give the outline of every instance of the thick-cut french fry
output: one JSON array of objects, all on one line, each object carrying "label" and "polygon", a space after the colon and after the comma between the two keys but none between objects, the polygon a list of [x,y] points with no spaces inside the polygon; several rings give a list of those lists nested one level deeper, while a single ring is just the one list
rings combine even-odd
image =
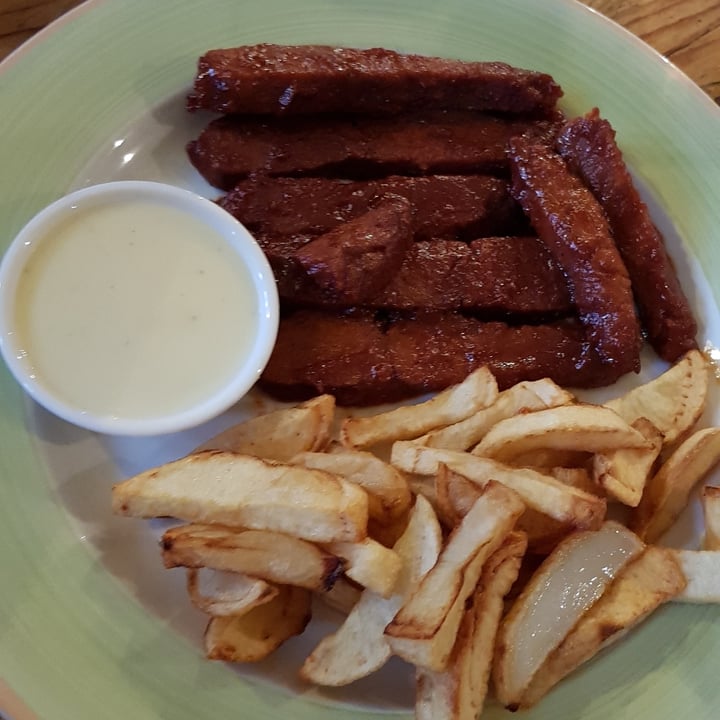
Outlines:
[{"label": "thick-cut french fry", "polygon": [[644,549],[643,543],[632,533],[620,524],[608,520],[600,530],[575,533],[562,541],[534,574],[513,604],[500,626],[495,652],[493,675],[498,700],[509,709],[517,709],[527,688],[538,670],[550,654],[562,641],[579,619],[601,596],[616,574]]},{"label": "thick-cut french fry", "polygon": [[680,445],[654,476],[647,483],[641,501],[631,519],[630,526],[639,536],[649,543],[654,543],[667,531],[686,506],[693,488],[720,460],[720,428],[708,428],[694,433]]},{"label": "thick-cut french fry", "polygon": [[408,596],[414,591],[421,579],[436,562],[442,545],[442,533],[433,509],[425,498],[418,496],[410,515],[410,519],[405,532],[394,546],[394,550],[402,558],[402,569],[394,594],[389,598],[385,598],[369,590],[364,590],[359,600],[338,630],[322,640],[305,661],[300,671],[301,678],[316,684],[330,686],[343,686],[368,675],[384,665],[391,656],[390,646],[384,636],[383,631]]},{"label": "thick-cut french fry", "polygon": [[242,573],[223,571],[205,567],[187,569],[187,588],[190,599],[197,608],[212,616],[235,616],[244,614],[256,606],[272,600],[278,593],[278,587],[258,578],[254,578]]},{"label": "thick-cut french fry", "polygon": [[362,487],[368,494],[368,508],[370,517],[380,523],[390,524],[406,513],[411,503],[411,493],[406,478],[396,469],[369,452],[346,450],[327,453],[302,452],[290,461],[308,468],[326,471],[340,476]]},{"label": "thick-cut french fry", "polygon": [[526,540],[522,533],[512,532],[501,547],[492,554],[483,567],[481,578],[472,597],[472,604],[465,610],[446,671],[435,672],[421,668],[417,669],[417,690],[415,712],[416,720],[475,720],[481,712],[487,692],[492,661],[495,637],[503,610],[503,599],[516,579],[526,547]]},{"label": "thick-cut french fry", "polygon": [[209,450],[225,450],[283,462],[304,451],[317,451],[323,449],[329,441],[335,410],[335,401],[332,395],[320,395],[296,407],[284,408],[262,415],[229,428],[200,445],[194,452]]},{"label": "thick-cut french fry", "polygon": [[671,551],[664,548],[650,546],[620,570],[613,582],[598,601],[583,616],[535,674],[520,703],[521,708],[527,708],[535,704],[558,682],[605,647],[620,638],[631,628],[643,620],[659,606],[676,596],[682,591],[686,583],[684,575]]},{"label": "thick-cut french fry", "polygon": [[327,473],[223,451],[205,451],[142,473],[113,487],[112,492],[113,511],[118,514],[139,517],[167,516],[190,522],[213,523],[245,528],[272,530],[318,542],[355,541],[363,539],[367,534],[368,505],[367,494],[355,484]]},{"label": "thick-cut french fry", "polygon": [[341,430],[341,439],[344,445],[353,448],[364,448],[383,442],[415,438],[435,428],[446,426],[464,419],[495,401],[498,393],[497,384],[493,375],[487,368],[483,367],[474,371],[461,383],[445,390],[427,401],[416,405],[404,406],[374,416],[349,418],[344,421]]},{"label": "thick-cut french fry", "polygon": [[489,457],[501,461],[512,462],[514,457],[539,449],[553,449],[590,452],[601,452],[623,448],[645,448],[648,442],[615,412],[602,406],[586,404],[574,404],[547,409],[506,419],[496,424],[473,450],[473,454]]},{"label": "thick-cut french fry", "polygon": [[603,496],[604,492],[593,481],[589,473],[585,468],[577,467],[552,467],[547,470],[547,474],[566,485],[588,493]]},{"label": "thick-cut french fry", "polygon": [[476,501],[482,494],[482,489],[460,473],[453,470],[441,462],[435,477],[435,491],[438,515],[441,521],[447,528],[454,528],[470,510]]},{"label": "thick-cut french fry", "polygon": [[572,524],[577,528],[596,528],[601,524],[606,512],[606,500],[564,484],[552,477],[527,468],[516,468],[507,466],[488,458],[476,456],[469,453],[420,446],[413,443],[400,441],[393,444],[391,462],[402,471],[435,476],[440,464],[445,464],[451,469],[460,473],[482,488],[491,479],[501,483],[519,494],[527,506],[562,523]]},{"label": "thick-cut french fry", "polygon": [[472,508],[451,534],[435,566],[423,579],[417,589],[400,609],[384,631],[394,653],[413,664],[436,671],[444,670],[453,647],[467,599],[476,587],[486,560],[501,545],[525,507],[518,495],[500,484],[490,481]]},{"label": "thick-cut french fry", "polygon": [[324,544],[324,548],[330,553],[343,561],[344,573],[348,578],[384,597],[389,597],[393,592],[401,570],[402,561],[396,552],[369,538],[365,539],[356,543],[342,542]]},{"label": "thick-cut french fry", "polygon": [[267,657],[284,642],[291,637],[302,633],[311,617],[311,593],[301,588],[284,586],[279,589],[278,595],[267,603],[257,606],[244,615],[235,617],[212,617],[205,631],[205,646],[206,654],[209,659],[231,662],[257,662]]},{"label": "thick-cut french fry", "polygon": [[592,473],[595,482],[607,492],[608,496],[630,507],[636,507],[640,503],[645,485],[663,445],[663,437],[659,430],[646,418],[640,418],[631,425],[645,437],[649,444],[647,448],[622,449],[607,453],[599,453],[593,456]]},{"label": "thick-cut french fry", "polygon": [[720,551],[706,551],[672,550],[687,580],[686,588],[674,599],[680,602],[695,603],[720,603]]},{"label": "thick-cut french fry", "polygon": [[501,420],[523,413],[569,404],[575,400],[572,394],[562,389],[549,379],[521,382],[500,393],[495,401],[487,407],[478,411],[466,419],[432,431],[416,439],[415,442],[430,447],[458,450],[466,450],[479,442],[491,427]]},{"label": "thick-cut french fry", "polygon": [[243,573],[279,584],[297,586],[313,590],[330,587],[343,571],[343,564],[340,559],[312,543],[293,537],[270,531],[254,530],[240,530],[220,526],[191,524],[170,529],[163,536],[161,542],[163,559],[166,567],[210,567],[215,569]]},{"label": "thick-cut french fry", "polygon": [[720,487],[710,486],[703,488],[702,499],[705,533],[703,540],[703,549],[711,551],[720,550]]},{"label": "thick-cut french fry", "polygon": [[347,616],[360,599],[363,589],[341,576],[329,590],[319,590],[315,591],[315,596],[328,606]]},{"label": "thick-cut french fry", "polygon": [[708,361],[700,351],[692,350],[662,375],[616,399],[609,401],[605,405],[615,411],[629,423],[633,423],[641,417],[647,418],[663,435],[665,445],[671,445],[686,435],[694,426],[702,414],[706,401],[709,383]]}]

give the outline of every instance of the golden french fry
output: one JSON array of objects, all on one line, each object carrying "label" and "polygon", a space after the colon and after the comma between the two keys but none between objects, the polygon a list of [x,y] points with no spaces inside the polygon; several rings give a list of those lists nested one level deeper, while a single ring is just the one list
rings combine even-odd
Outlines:
[{"label": "golden french fry", "polygon": [[279,588],[278,595],[269,602],[257,606],[242,616],[228,617],[211,617],[205,632],[205,647],[207,659],[231,662],[257,662],[267,657],[284,642],[291,637],[302,633],[311,617],[311,593],[301,588],[284,586]]},{"label": "golden french fry", "polygon": [[600,496],[604,495],[603,491],[593,481],[588,470],[582,467],[550,467],[547,471],[548,474],[565,485],[575,488],[590,494],[594,494]]},{"label": "golden french fry", "polygon": [[419,404],[404,406],[372,416],[365,417],[347,418],[343,423],[341,429],[341,440],[344,445],[351,448],[364,448],[383,442],[391,442],[395,440],[415,438],[430,430],[463,420],[478,410],[491,404],[496,398],[498,393],[497,384],[493,375],[487,368],[483,367],[471,373],[463,382],[435,395],[432,399]]},{"label": "golden french fry", "polygon": [[609,497],[631,507],[637,507],[641,500],[644,488],[662,448],[663,442],[663,435],[647,418],[639,418],[631,425],[645,437],[649,444],[647,448],[636,448],[622,449],[594,455],[592,463],[592,475],[596,483],[605,490]]},{"label": "golden french fry", "polygon": [[630,520],[630,527],[643,539],[649,543],[654,543],[668,530],[686,506],[693,488],[720,460],[720,428],[708,428],[694,433],[678,447],[660,469],[647,483],[641,500]]},{"label": "golden french fry", "polygon": [[642,448],[647,446],[647,441],[615,412],[603,406],[584,404],[574,404],[536,411],[501,421],[491,428],[482,440],[473,450],[473,454],[489,457],[499,461],[512,462],[513,457],[541,449],[566,450],[588,452],[601,452],[623,448]]},{"label": "golden french fry", "polygon": [[307,468],[321,470],[335,474],[362,487],[368,494],[368,509],[370,517],[379,523],[391,524],[406,513],[411,504],[411,493],[406,478],[394,467],[368,452],[344,450],[327,453],[304,452],[293,457],[291,462]]},{"label": "golden french fry", "polygon": [[720,550],[720,487],[710,486],[703,488],[702,499],[705,533],[703,541],[703,550]]},{"label": "golden french fry", "polygon": [[482,494],[482,489],[460,473],[453,470],[442,462],[438,468],[434,481],[438,515],[441,521],[447,528],[454,528],[470,510],[476,501]]},{"label": "golden french fry", "polygon": [[534,676],[550,654],[563,640],[583,614],[598,600],[617,573],[644,549],[643,542],[618,522],[608,521],[599,530],[579,532],[564,539],[543,563],[524,588],[501,623],[496,644],[493,675],[498,700],[509,709],[517,709]]},{"label": "golden french fry", "polygon": [[440,527],[431,505],[424,497],[417,496],[406,530],[393,548],[402,560],[402,569],[393,595],[386,599],[370,590],[364,590],[359,600],[336,632],[324,638],[305,661],[300,671],[300,676],[307,681],[326,686],[343,686],[368,675],[384,665],[391,656],[391,648],[382,632],[408,596],[414,591],[421,579],[436,563],[442,544],[442,535]]},{"label": "golden french fry", "polygon": [[389,597],[393,592],[401,570],[402,561],[395,551],[384,546],[371,538],[367,538],[356,543],[340,542],[324,544],[324,548],[330,553],[343,561],[344,573],[348,578],[384,597]]},{"label": "golden french fry", "polygon": [[472,597],[472,604],[465,610],[446,671],[436,672],[422,668],[417,668],[416,720],[475,720],[481,712],[487,692],[496,633],[503,610],[503,599],[516,579],[526,547],[526,540],[522,533],[512,532],[500,547],[488,559],[483,568],[481,577]]},{"label": "golden french fry", "polygon": [[113,486],[112,493],[112,507],[116,514],[143,517],[168,516],[191,522],[214,523],[251,529],[272,530],[318,542],[362,540],[367,534],[368,506],[367,494],[355,484],[327,473],[224,451],[204,451],[147,471]]},{"label": "golden french fry", "polygon": [[528,708],[535,704],[556,684],[603,648],[622,637],[629,629],[638,624],[662,604],[672,599],[682,591],[686,583],[685,577],[671,550],[650,546],[618,572],[613,582],[598,601],[586,612],[534,675],[531,683],[522,696],[520,707]]},{"label": "golden french fry", "polygon": [[482,488],[491,479],[505,485],[519,494],[527,506],[562,523],[571,524],[577,528],[597,528],[604,518],[606,511],[606,501],[602,498],[566,485],[552,477],[527,468],[510,467],[491,459],[462,452],[420,446],[414,443],[400,441],[393,444],[391,461],[396,467],[407,472],[435,476],[440,464],[445,464],[451,469],[460,473]]},{"label": "golden french fry", "polygon": [[[583,451],[543,448],[516,455],[509,460],[508,464],[518,467],[528,467],[536,469],[542,472],[547,472],[552,468],[558,467],[571,468],[584,468],[592,457],[592,453]],[[471,452],[481,455],[477,447]]]},{"label": "golden french fry", "polygon": [[342,560],[312,543],[272,531],[254,530],[242,530],[211,525],[190,524],[173,528],[165,532],[161,540],[162,554],[165,567],[208,567],[216,569],[242,573],[274,583],[302,587],[313,590],[331,586],[344,570]]},{"label": "golden french fry", "polygon": [[261,579],[252,577],[241,573],[217,570],[212,568],[201,567],[187,569],[187,590],[193,605],[207,614],[215,616],[225,616],[242,615],[256,606],[272,600],[278,593],[278,587]]},{"label": "golden french fry", "polygon": [[413,664],[436,671],[444,670],[453,647],[465,606],[466,601],[478,583],[484,562],[502,544],[525,507],[517,494],[500,484],[490,481],[472,508],[451,534],[437,562],[385,629],[385,634],[394,653]]},{"label": "golden french fry", "polygon": [[615,411],[629,423],[633,423],[641,417],[647,418],[663,435],[665,444],[670,445],[685,436],[693,427],[700,417],[705,406],[709,384],[708,362],[700,351],[693,349],[667,371],[652,381],[634,389],[622,396],[604,404]]},{"label": "golden french fry", "polygon": [[701,551],[681,550],[672,550],[682,570],[687,581],[687,585],[675,599],[679,602],[694,603],[720,603],[720,551],[705,550]]},{"label": "golden french fry", "polygon": [[284,408],[262,415],[229,428],[200,445],[194,452],[210,450],[224,450],[284,462],[303,451],[317,451],[323,449],[329,442],[335,409],[335,398],[330,395],[320,395],[296,407]]},{"label": "golden french fry", "polygon": [[416,439],[417,443],[430,447],[458,450],[466,450],[479,442],[491,427],[501,420],[524,413],[572,403],[575,399],[572,394],[562,389],[549,379],[521,382],[500,393],[494,402],[487,407],[479,410],[467,418],[458,422],[432,431]]}]

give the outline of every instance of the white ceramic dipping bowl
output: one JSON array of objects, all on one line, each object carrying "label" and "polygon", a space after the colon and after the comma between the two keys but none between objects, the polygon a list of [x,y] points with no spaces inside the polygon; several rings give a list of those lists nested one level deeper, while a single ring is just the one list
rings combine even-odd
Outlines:
[{"label": "white ceramic dipping bowl", "polygon": [[41,211],[18,234],[0,262],[0,351],[11,373],[34,400],[63,419],[92,431],[120,435],[149,435],[169,433],[195,426],[223,412],[245,395],[261,374],[273,349],[278,327],[278,297],[272,270],[257,243],[239,222],[211,201],[186,190],[156,182],[122,181],[93,186],[67,195]]}]

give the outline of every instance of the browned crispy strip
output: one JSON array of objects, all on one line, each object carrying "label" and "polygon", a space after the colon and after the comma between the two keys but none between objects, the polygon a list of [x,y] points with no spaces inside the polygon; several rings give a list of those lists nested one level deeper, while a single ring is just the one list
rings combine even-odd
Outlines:
[{"label": "browned crispy strip", "polygon": [[614,383],[620,374],[616,366],[604,363],[585,341],[583,328],[579,323],[570,321],[534,326],[526,325],[514,327],[498,322],[483,323],[461,315],[437,313],[394,321],[387,327],[362,313],[338,316],[310,310],[297,312],[282,320],[275,349],[261,380],[263,389],[282,400],[299,399],[326,392],[333,394],[341,405],[366,405],[397,401],[432,391],[438,391],[461,381],[475,368],[488,364],[502,388],[520,381],[548,377],[566,386],[598,386]]},{"label": "browned crispy strip", "polygon": [[349,182],[345,180],[324,178],[271,178],[256,176],[240,183],[218,203],[240,220],[253,233],[278,238],[296,235],[316,236],[366,212],[377,197],[389,193],[406,197],[414,207],[413,232],[416,240],[431,239],[472,239],[483,236],[521,233],[528,226],[521,209],[512,198],[506,181],[482,175],[468,176],[389,177],[381,180]]},{"label": "browned crispy strip", "polygon": [[579,174],[601,204],[608,218],[614,239],[627,267],[639,313],[650,343],[663,359],[672,362],[689,350],[696,347],[697,325],[688,301],[680,285],[672,262],[665,247],[663,237],[652,222],[646,205],[642,202],[624,162],[622,154],[615,141],[615,132],[608,121],[601,118],[595,109],[584,117],[574,119],[567,124],[558,136],[557,147],[573,171]]},{"label": "browned crispy strip", "polygon": [[381,197],[375,206],[357,218],[342,224],[302,246],[293,256],[310,292],[317,298],[328,298],[333,304],[350,305],[361,303],[378,294],[396,274],[403,262],[407,250],[413,243],[411,205],[406,198],[395,195],[386,195]]},{"label": "browned crispy strip", "polygon": [[579,179],[571,173],[562,159],[545,146],[522,138],[515,138],[509,142],[513,193],[525,210],[538,234],[568,277],[572,293],[590,342],[604,361],[614,366],[620,374],[639,369],[640,330],[634,307],[629,277],[610,232],[605,215],[594,197]]},{"label": "browned crispy strip", "polygon": [[365,112],[375,114],[392,114],[409,110],[442,109],[459,109],[544,114],[553,110],[562,90],[549,75],[516,68],[497,62],[467,62],[414,55],[405,55],[386,49],[360,49],[323,46],[290,46],[262,44],[235,48],[210,50],[199,59],[194,85],[187,101],[188,109],[207,109],[223,113],[279,114],[306,114],[330,112]]},{"label": "browned crispy strip", "polygon": [[[497,315],[505,314],[542,315],[568,313],[574,309],[564,274],[554,261],[543,243],[533,237],[491,237],[467,243],[456,241],[419,241],[409,248],[398,271],[385,279],[383,286],[376,293],[365,295],[362,304],[366,307],[399,310],[471,310]],[[347,307],[352,302],[339,302],[337,297],[320,291],[296,261],[295,243],[286,241],[274,242],[272,238],[263,238],[261,244],[273,268],[281,298],[295,305],[330,308]]]},{"label": "browned crispy strip", "polygon": [[226,190],[232,189],[240,180],[254,173],[262,173],[274,176],[321,176],[363,179],[390,175],[467,174],[485,173],[507,175],[508,167],[506,152],[507,142],[511,137],[523,134],[551,143],[560,125],[556,122],[506,118],[477,113],[453,111],[371,118],[344,115],[310,116],[286,118],[271,118],[247,116],[225,116],[212,121],[187,148],[190,161],[210,184]]}]

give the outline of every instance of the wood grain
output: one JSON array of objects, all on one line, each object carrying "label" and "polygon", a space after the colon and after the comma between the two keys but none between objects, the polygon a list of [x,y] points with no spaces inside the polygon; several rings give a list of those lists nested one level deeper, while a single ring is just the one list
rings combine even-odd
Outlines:
[{"label": "wood grain", "polygon": [[[706,91],[716,102],[720,101],[720,0],[585,0],[586,4],[612,19],[643,39],[678,66]],[[44,26],[70,9],[80,4],[80,0],[0,0],[0,60]]]}]

